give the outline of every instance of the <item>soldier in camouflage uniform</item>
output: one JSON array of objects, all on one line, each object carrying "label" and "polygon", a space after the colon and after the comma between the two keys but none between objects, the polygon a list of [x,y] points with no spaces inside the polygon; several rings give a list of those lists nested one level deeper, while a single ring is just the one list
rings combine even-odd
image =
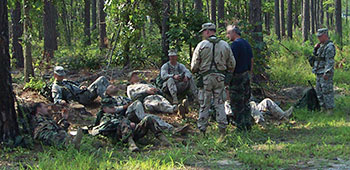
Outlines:
[{"label": "soldier in camouflage uniform", "polygon": [[102,106],[101,110],[98,114],[95,124],[89,134],[96,135],[100,134],[104,136],[110,137],[117,140],[129,143],[129,147],[130,151],[137,151],[140,149],[136,145],[134,141],[139,139],[143,137],[150,131],[165,145],[169,145],[170,143],[163,134],[159,125],[151,116],[146,116],[137,124],[130,122],[127,117],[117,113],[113,99],[109,98],[104,98],[101,102]]},{"label": "soldier in camouflage uniform", "polygon": [[197,87],[196,87],[190,71],[182,64],[177,62],[178,56],[175,50],[169,50],[168,57],[169,55],[169,62],[165,63],[161,68],[160,74],[163,81],[164,81],[162,89],[163,92],[169,92],[172,98],[172,102],[173,104],[177,104],[179,103],[178,99],[178,95],[183,93],[187,91],[190,92],[189,97],[195,100],[197,100]]},{"label": "soldier in camouflage uniform", "polygon": [[234,121],[236,122],[238,130],[250,130],[252,123],[252,119],[250,114],[249,101],[251,95],[250,78],[250,72],[252,72],[253,66],[253,56],[252,49],[249,43],[245,40],[241,38],[241,31],[237,26],[229,25],[227,28],[227,36],[232,42],[231,46],[230,46],[235,58],[236,62],[236,66],[234,71],[232,75],[232,78],[229,84],[229,89],[232,110],[234,114]]},{"label": "soldier in camouflage uniform", "polygon": [[204,39],[197,46],[193,54],[191,65],[191,69],[193,73],[198,73],[200,77],[199,82],[197,82],[197,87],[199,88],[199,92],[198,96],[200,105],[198,125],[199,129],[205,134],[208,124],[210,104],[212,97],[213,97],[215,109],[216,109],[216,120],[220,129],[221,137],[225,137],[225,130],[228,123],[225,112],[223,96],[225,84],[224,83],[225,77],[225,73],[234,71],[235,65],[235,60],[232,52],[229,46],[225,41],[221,40],[215,36],[216,28],[214,24],[210,23],[204,23],[200,31]]},{"label": "soldier in camouflage uniform", "polygon": [[117,87],[113,85],[109,85],[107,88],[105,95],[105,98],[107,98],[113,101],[114,105],[116,108],[116,113],[124,115],[131,121],[135,123],[138,123],[147,116],[149,116],[156,120],[160,126],[164,129],[168,129],[169,131],[173,130],[174,127],[166,122],[156,115],[150,114],[145,113],[143,105],[139,100],[133,101],[129,98],[122,96],[112,96],[118,92]]},{"label": "soldier in camouflage uniform", "polygon": [[168,113],[175,113],[179,110],[177,105],[172,105],[167,99],[160,95],[161,93],[159,89],[158,89],[154,86],[150,84],[140,83],[140,79],[137,72],[132,72],[129,76],[131,84],[127,87],[127,93],[128,97],[132,100],[138,100],[143,103],[144,108],[149,111],[163,112]]},{"label": "soldier in camouflage uniform", "polygon": [[78,150],[82,137],[82,131],[80,128],[75,138],[73,139],[67,132],[69,125],[69,124],[64,118],[57,123],[52,119],[49,115],[48,109],[46,105],[42,103],[36,103],[33,107],[33,112],[35,115],[32,124],[34,124],[34,128],[33,133],[34,139],[43,142],[43,144],[49,145],[53,146],[64,147],[70,144],[71,142]]},{"label": "soldier in camouflage uniform", "polygon": [[312,71],[316,76],[316,92],[321,108],[332,114],[332,109],[335,107],[334,100],[333,82],[334,68],[334,63],[335,63],[334,59],[336,52],[335,46],[331,40],[329,40],[328,33],[328,28],[324,28],[317,31],[317,36],[320,42],[320,43],[316,44],[313,52],[314,56],[312,56],[309,60],[312,67]]},{"label": "soldier in camouflage uniform", "polygon": [[88,87],[84,86],[80,86],[80,85],[74,82],[64,79],[65,73],[64,68],[60,66],[56,66],[54,69],[54,73],[55,81],[52,87],[52,95],[55,104],[64,104],[72,100],[80,103],[84,105],[90,104],[94,100],[99,96],[102,98],[106,89],[109,84],[109,81],[103,76],[102,76],[97,79]]}]

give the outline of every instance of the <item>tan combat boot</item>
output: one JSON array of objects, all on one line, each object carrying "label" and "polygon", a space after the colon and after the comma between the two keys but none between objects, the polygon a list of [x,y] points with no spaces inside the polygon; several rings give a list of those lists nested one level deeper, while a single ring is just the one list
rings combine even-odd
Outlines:
[{"label": "tan combat boot", "polygon": [[133,137],[129,137],[128,139],[129,149],[131,152],[139,152],[140,150],[139,149],[132,138]]},{"label": "tan combat boot", "polygon": [[178,105],[178,115],[181,116],[182,119],[186,118],[186,109],[184,105],[183,104],[179,104],[181,105]]},{"label": "tan combat boot", "polygon": [[289,119],[291,116],[293,112],[294,108],[292,105],[287,111],[285,111],[284,117],[287,119]]},{"label": "tan combat boot", "polygon": [[161,134],[157,136],[157,138],[161,143],[162,146],[166,146],[167,147],[171,145],[171,144],[165,136],[164,134]]},{"label": "tan combat boot", "polygon": [[77,131],[77,132],[76,136],[72,139],[72,143],[77,150],[80,148],[80,144],[83,136],[83,132],[81,128],[80,127]]}]

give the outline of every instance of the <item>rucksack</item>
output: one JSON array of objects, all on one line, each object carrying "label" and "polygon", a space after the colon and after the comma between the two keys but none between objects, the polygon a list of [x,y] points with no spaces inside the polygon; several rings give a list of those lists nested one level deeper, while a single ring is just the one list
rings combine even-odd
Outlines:
[{"label": "rucksack", "polygon": [[302,108],[307,107],[308,110],[313,111],[319,111],[321,107],[320,108],[319,100],[318,100],[316,91],[312,86],[310,82],[309,83],[311,86],[311,88],[306,91],[303,95],[302,97],[295,105],[296,108]]},{"label": "rucksack", "polygon": [[51,102],[55,101],[54,100],[52,96],[52,89],[53,83],[51,82],[46,82],[44,86],[40,91],[39,94],[43,96]]}]

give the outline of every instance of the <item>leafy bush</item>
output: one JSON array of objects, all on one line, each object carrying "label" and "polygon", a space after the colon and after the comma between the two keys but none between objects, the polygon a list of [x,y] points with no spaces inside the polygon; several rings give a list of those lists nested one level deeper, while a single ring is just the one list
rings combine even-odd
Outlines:
[{"label": "leafy bush", "polygon": [[35,78],[31,77],[29,82],[25,84],[24,89],[29,89],[37,91],[40,91],[45,85],[46,84],[45,81],[40,78],[35,77],[37,78]]}]

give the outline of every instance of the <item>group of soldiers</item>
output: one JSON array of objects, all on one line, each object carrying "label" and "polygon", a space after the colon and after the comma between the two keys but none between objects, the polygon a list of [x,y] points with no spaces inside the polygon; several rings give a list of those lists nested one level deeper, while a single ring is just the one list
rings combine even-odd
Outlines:
[{"label": "group of soldiers", "polygon": [[[200,32],[204,38],[194,50],[190,70],[178,61],[178,54],[173,50],[168,51],[169,61],[162,66],[160,71],[158,86],[146,82],[139,77],[139,73],[135,71],[129,74],[129,83],[126,96],[116,96],[119,89],[108,81],[104,76],[100,77],[88,87],[64,79],[66,74],[64,68],[60,66],[54,67],[54,75],[55,81],[52,88],[52,95],[55,104],[66,105],[71,101],[75,101],[85,105],[92,103],[97,97],[101,97],[101,108],[94,123],[87,132],[92,135],[103,135],[129,144],[129,149],[134,152],[139,150],[134,141],[145,136],[148,132],[152,132],[162,145],[167,146],[171,144],[162,132],[168,131],[175,133],[187,129],[188,126],[177,128],[149,112],[174,113],[184,116],[188,111],[189,103],[199,103],[199,116],[197,124],[198,128],[204,135],[209,125],[210,107],[214,107],[220,135],[220,141],[224,139],[229,118],[233,120],[238,130],[250,130],[253,123],[260,123],[264,121],[264,114],[268,112],[277,119],[287,119],[292,115],[293,107],[284,112],[272,99],[265,99],[259,103],[252,101],[250,84],[253,67],[253,56],[252,49],[249,43],[241,37],[241,31],[237,26],[231,25],[227,26],[227,36],[232,43],[231,45],[216,36],[216,26],[212,23],[204,23]],[[320,41],[315,47],[314,53],[315,57],[312,59],[313,72],[317,77],[317,93],[321,106],[329,111],[334,107],[334,98],[332,82],[335,50],[334,44],[329,40],[327,29],[319,29],[317,35]],[[48,116],[47,106],[41,102],[34,106],[35,123],[34,138],[51,145],[55,144],[63,146],[71,143],[78,148],[82,137],[82,129],[77,130],[77,134],[73,139],[66,131],[68,127],[64,117],[57,123]]]}]

